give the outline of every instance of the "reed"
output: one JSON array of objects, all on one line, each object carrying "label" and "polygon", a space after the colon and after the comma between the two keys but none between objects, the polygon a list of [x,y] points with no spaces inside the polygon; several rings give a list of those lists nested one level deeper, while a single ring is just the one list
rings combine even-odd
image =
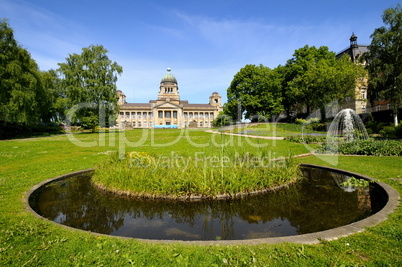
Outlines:
[{"label": "reed", "polygon": [[128,152],[123,159],[117,153],[111,154],[100,164],[95,167],[95,172],[92,181],[96,186],[104,190],[127,195],[157,198],[181,198],[198,197],[203,198],[234,197],[285,185],[296,181],[299,177],[298,168],[299,164],[291,157],[273,161],[263,153],[257,155],[244,152],[238,152],[230,151],[230,156],[219,155],[221,156],[187,157],[175,154],[169,157],[151,155],[144,152]]}]

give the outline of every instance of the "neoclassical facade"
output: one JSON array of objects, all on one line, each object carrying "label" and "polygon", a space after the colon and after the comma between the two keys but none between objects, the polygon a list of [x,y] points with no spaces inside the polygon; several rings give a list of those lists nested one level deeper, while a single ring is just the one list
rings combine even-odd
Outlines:
[{"label": "neoclassical facade", "polygon": [[126,103],[126,97],[121,90],[117,90],[118,97],[119,113],[117,121],[117,125],[120,129],[143,128],[208,128],[212,126],[212,122],[222,110],[221,96],[217,92],[213,92],[209,99],[209,104],[191,104],[186,100],[180,100],[179,89],[177,80],[171,73],[171,69],[167,68],[167,74],[162,77],[160,84],[158,96],[157,100],[150,100],[149,103]]}]

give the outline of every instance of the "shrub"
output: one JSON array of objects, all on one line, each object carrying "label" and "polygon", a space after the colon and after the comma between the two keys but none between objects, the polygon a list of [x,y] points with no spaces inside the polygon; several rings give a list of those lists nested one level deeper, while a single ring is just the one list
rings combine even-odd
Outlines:
[{"label": "shrub", "polygon": [[316,123],[311,125],[313,131],[317,131],[326,132],[327,130],[327,124],[323,123]]},{"label": "shrub", "polygon": [[284,140],[285,140],[296,143],[302,143],[306,144],[313,143],[321,143],[326,141],[326,136],[314,135],[295,135],[291,136],[287,136]]},{"label": "shrub", "polygon": [[217,117],[213,120],[212,125],[214,127],[220,127],[227,126],[233,124],[233,122],[232,118],[226,115],[222,112],[220,112]]},{"label": "shrub", "polygon": [[314,124],[319,122],[321,120],[318,118],[311,118],[307,120],[299,118],[298,118],[294,121],[298,124]]},{"label": "shrub", "polygon": [[54,123],[33,124],[31,125],[22,123],[8,122],[0,121],[0,139],[25,138],[35,136],[47,136],[51,134],[59,134],[64,133],[63,128],[58,125]]},{"label": "shrub", "polygon": [[353,155],[362,155],[385,156],[402,156],[402,142],[393,140],[374,140],[370,139],[368,140],[356,140],[352,142],[326,143],[322,144],[322,145],[318,150],[318,152],[323,153],[335,153]]},{"label": "shrub", "polygon": [[383,128],[380,132],[381,136],[384,138],[391,139],[395,139],[402,138],[402,123],[398,123],[400,124],[397,126],[387,126]]},{"label": "shrub", "polygon": [[395,129],[395,133],[396,137],[402,139],[402,123],[401,121]]}]

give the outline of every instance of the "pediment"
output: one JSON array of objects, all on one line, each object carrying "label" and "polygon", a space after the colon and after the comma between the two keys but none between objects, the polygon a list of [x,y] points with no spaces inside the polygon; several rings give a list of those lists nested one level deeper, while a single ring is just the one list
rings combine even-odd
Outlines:
[{"label": "pediment", "polygon": [[158,108],[156,109],[160,108],[175,109],[181,108],[181,107],[172,103],[165,102],[167,103],[162,103],[158,105],[157,105],[153,108]]}]

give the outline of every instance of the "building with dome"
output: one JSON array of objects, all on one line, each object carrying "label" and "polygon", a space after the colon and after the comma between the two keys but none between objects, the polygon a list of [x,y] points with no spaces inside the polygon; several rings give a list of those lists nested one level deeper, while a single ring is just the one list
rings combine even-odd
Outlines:
[{"label": "building with dome", "polygon": [[117,90],[118,97],[119,113],[117,121],[117,126],[121,129],[144,128],[208,128],[212,126],[212,122],[222,110],[221,96],[217,92],[213,92],[209,98],[209,104],[192,104],[185,100],[180,100],[179,89],[177,79],[171,74],[171,70],[169,67],[166,74],[162,77],[159,88],[158,98],[155,100],[150,100],[149,103],[127,103],[125,94],[120,90]]}]

